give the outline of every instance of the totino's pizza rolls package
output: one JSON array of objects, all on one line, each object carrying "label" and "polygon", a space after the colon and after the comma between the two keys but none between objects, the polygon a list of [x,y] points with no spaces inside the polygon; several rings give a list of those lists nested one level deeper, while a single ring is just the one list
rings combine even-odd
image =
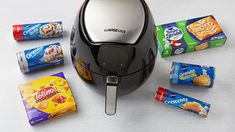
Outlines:
[{"label": "totino's pizza rolls package", "polygon": [[56,74],[44,77],[34,81],[23,84],[19,86],[19,90],[25,107],[28,118],[30,124],[33,125],[46,120],[62,115],[69,112],[76,111],[77,107],[76,108],[76,103],[73,96],[69,86],[67,82],[63,73],[62,72]]}]

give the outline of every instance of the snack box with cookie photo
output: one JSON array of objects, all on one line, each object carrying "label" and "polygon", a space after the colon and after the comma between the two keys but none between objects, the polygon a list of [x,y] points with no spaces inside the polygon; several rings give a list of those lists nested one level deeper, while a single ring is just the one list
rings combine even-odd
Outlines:
[{"label": "snack box with cookie photo", "polygon": [[174,84],[187,85],[205,87],[212,88],[214,84],[215,74],[215,68],[210,66],[198,65],[183,63],[177,62],[173,62],[171,69],[170,78],[171,83]]},{"label": "snack box with cookie photo", "polygon": [[63,73],[63,72],[52,75],[48,76],[47,76],[37,80],[20,85],[19,86],[18,88],[20,92],[26,111],[28,118],[30,124],[33,125],[55,117],[60,116],[64,114],[69,112],[76,111],[77,109],[76,103],[73,96],[69,86],[67,82]]},{"label": "snack box with cookie photo", "polygon": [[14,39],[18,41],[31,40],[40,39],[51,38],[55,38],[62,37],[63,29],[62,22],[60,21],[56,21],[58,22],[47,22],[41,23],[25,24],[13,25],[13,33]]},{"label": "snack box with cookie photo", "polygon": [[162,57],[167,57],[180,54],[192,52],[224,45],[227,39],[227,38],[221,27],[216,20],[212,15],[208,15],[210,16],[206,16],[192,19],[175,22],[173,23],[165,24],[157,26],[156,31],[157,29],[157,34],[158,46]]},{"label": "snack box with cookie photo", "polygon": [[210,104],[206,103],[190,97],[183,95],[179,93],[173,92],[167,89],[160,87],[159,87],[155,95],[155,99],[157,102],[161,102],[169,105],[172,106],[188,111],[192,112],[199,115],[203,117],[207,117],[210,109]]},{"label": "snack box with cookie photo", "polygon": [[17,53],[17,57],[19,66],[22,73],[26,73],[37,70],[52,66],[53,66],[65,63],[64,62],[64,57],[61,45],[59,44],[61,43],[55,43],[47,45],[46,45],[39,47],[22,51]]}]

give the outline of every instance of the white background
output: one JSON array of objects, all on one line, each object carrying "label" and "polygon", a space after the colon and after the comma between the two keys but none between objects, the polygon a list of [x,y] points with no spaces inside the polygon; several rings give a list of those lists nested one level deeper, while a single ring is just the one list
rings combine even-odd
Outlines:
[{"label": "white background", "polygon": [[[110,117],[104,114],[104,97],[94,92],[85,85],[75,72],[70,59],[69,36],[74,19],[83,1],[79,0],[0,0],[0,65],[0,131],[3,132],[44,132],[56,131],[59,132],[71,131],[84,132],[144,132],[184,132],[188,131],[207,132],[232,132],[235,128],[235,107],[234,103],[235,99],[235,44],[235,32],[234,28],[235,20],[235,0],[148,0],[146,1],[151,8],[156,24],[161,24],[212,14],[217,18],[228,38],[226,45],[222,47],[207,50],[163,59],[159,55],[152,75],[144,85],[136,91],[126,96],[118,98],[118,104],[117,115]],[[59,72],[63,71],[68,80],[78,105],[78,112],[54,119],[37,125],[33,127],[29,125],[17,86],[23,83],[48,75]],[[24,75],[19,70],[15,53],[22,50],[39,46],[55,42],[61,42],[65,56],[65,65]],[[173,60],[198,64],[212,65],[216,67],[216,79],[214,88],[209,89],[193,87],[173,86],[169,86],[169,73],[171,64]],[[154,94],[157,86],[171,87],[171,89],[199,99],[211,103],[212,106],[208,118],[202,118],[194,114],[158,103],[154,102]],[[57,39],[30,41],[17,43],[13,38],[12,29],[13,24],[38,22],[51,21],[62,20],[64,23],[65,34],[63,38]]]}]

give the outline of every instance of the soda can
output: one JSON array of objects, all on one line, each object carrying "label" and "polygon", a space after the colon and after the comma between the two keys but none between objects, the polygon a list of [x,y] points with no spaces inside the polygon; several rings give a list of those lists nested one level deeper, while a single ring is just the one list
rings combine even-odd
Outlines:
[{"label": "soda can", "polygon": [[60,21],[56,22],[49,22],[41,23],[25,24],[13,25],[13,33],[14,39],[18,41],[29,40],[42,39],[49,38],[62,37],[63,29],[62,22]]},{"label": "soda can", "polygon": [[179,93],[173,92],[167,89],[160,87],[159,87],[155,95],[155,99],[156,101],[164,103],[168,105],[182,109],[187,111],[192,112],[199,115],[203,117],[207,117],[210,109],[210,104],[206,103],[201,101],[184,95]]},{"label": "soda can", "polygon": [[64,58],[62,48],[60,44],[61,43],[53,43],[55,44],[51,44],[35,48],[27,50],[26,50],[16,53],[20,69],[23,72],[21,73],[25,73],[33,71],[40,69],[46,68],[47,67],[56,65],[65,63],[64,62]]},{"label": "soda can", "polygon": [[205,87],[212,88],[214,84],[215,76],[215,68],[210,66],[206,66],[200,65],[189,64],[177,62],[173,62],[171,69],[171,71],[170,80],[172,84],[176,84],[187,85]]}]

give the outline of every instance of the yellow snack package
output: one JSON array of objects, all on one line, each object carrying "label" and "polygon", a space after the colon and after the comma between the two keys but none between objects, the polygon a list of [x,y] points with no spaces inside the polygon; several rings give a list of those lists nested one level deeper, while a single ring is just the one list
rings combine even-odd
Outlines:
[{"label": "yellow snack package", "polygon": [[48,76],[47,76],[37,80],[20,85],[19,88],[22,98],[25,107],[29,122],[32,126],[40,122],[59,116],[69,112],[75,111],[77,110],[76,103],[73,96],[69,86],[67,82],[63,73],[63,72],[52,75]]}]

